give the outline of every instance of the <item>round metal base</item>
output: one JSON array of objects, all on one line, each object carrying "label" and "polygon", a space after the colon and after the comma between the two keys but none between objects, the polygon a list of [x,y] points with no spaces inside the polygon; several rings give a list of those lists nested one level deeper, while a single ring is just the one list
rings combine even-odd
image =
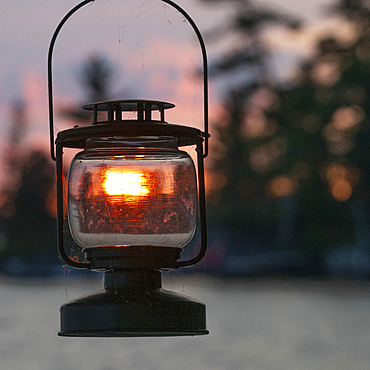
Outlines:
[{"label": "round metal base", "polygon": [[[164,290],[160,286],[160,272],[143,273],[109,272],[106,280],[105,289],[90,295],[85,296],[64,304],[61,308],[61,328],[59,336],[97,337],[126,337],[149,336],[172,336],[201,335],[208,334],[206,327],[206,317],[204,304],[189,297]],[[144,281],[148,282],[148,286],[142,286]]]}]

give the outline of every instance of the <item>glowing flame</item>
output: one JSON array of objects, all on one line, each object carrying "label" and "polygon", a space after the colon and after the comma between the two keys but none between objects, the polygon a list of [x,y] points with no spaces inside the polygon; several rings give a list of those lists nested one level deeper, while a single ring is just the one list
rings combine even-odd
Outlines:
[{"label": "glowing flame", "polygon": [[104,189],[107,194],[111,196],[117,196],[121,195],[132,196],[148,196],[149,190],[147,184],[147,180],[144,175],[144,173],[139,171],[110,169],[106,171],[105,176],[105,180],[103,184]]}]

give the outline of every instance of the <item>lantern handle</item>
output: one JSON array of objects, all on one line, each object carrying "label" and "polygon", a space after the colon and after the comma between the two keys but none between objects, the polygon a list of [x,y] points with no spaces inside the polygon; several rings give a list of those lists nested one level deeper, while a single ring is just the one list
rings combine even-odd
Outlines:
[{"label": "lantern handle", "polygon": [[[208,154],[209,126],[208,121],[209,121],[208,112],[208,69],[207,54],[205,44],[201,34],[196,24],[187,12],[171,0],[160,0],[165,3],[166,3],[174,8],[183,15],[192,27],[198,39],[202,53],[203,65],[203,85],[204,133],[203,132],[205,143],[204,148],[201,154],[203,158],[206,158]],[[84,0],[68,12],[58,25],[53,35],[49,46],[48,57],[48,88],[49,110],[49,119],[50,141],[51,158],[56,161],[55,149],[54,126],[53,92],[52,73],[52,60],[54,47],[58,36],[62,28],[69,18],[81,8],[86,5],[95,1],[96,0]]]}]

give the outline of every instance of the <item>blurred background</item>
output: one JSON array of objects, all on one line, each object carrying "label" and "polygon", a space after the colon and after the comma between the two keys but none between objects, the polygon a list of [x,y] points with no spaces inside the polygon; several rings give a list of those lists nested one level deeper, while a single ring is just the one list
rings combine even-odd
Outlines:
[{"label": "blurred background", "polygon": [[[206,172],[209,247],[204,262],[183,273],[166,273],[165,286],[198,298],[207,304],[210,336],[200,338],[144,339],[58,339],[58,307],[67,300],[101,287],[101,275],[78,273],[62,264],[56,250],[55,169],[49,153],[47,95],[47,51],[52,34],[62,17],[77,3],[73,1],[41,0],[35,2],[2,0],[0,20],[0,264],[0,362],[4,368],[29,369],[167,369],[171,368],[228,369],[366,369],[369,363],[370,323],[370,239],[369,229],[370,135],[369,115],[370,103],[370,4],[368,0],[317,0],[313,1],[267,0],[184,0],[177,1],[194,19],[204,36],[209,55],[211,140]],[[91,117],[80,109],[83,104],[101,100],[141,98],[173,102],[177,106],[167,114],[167,121],[202,128],[202,92],[201,55],[192,29],[178,13],[158,0],[97,0],[75,14],[63,29],[58,39],[53,60],[56,121],[56,131],[91,122]],[[190,245],[184,253],[193,253],[194,246]]]}]

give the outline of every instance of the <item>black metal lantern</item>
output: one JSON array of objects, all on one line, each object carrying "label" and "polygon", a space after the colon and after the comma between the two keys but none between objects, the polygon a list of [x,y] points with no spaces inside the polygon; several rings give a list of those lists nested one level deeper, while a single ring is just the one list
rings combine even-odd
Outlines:
[{"label": "black metal lantern", "polygon": [[[148,100],[126,100],[99,102],[83,106],[94,113],[93,123],[87,127],[76,127],[59,132],[54,143],[53,91],[52,86],[52,58],[54,46],[58,35],[65,22],[79,9],[94,0],[85,0],[71,10],[58,25],[50,44],[48,62],[50,141],[52,158],[56,161],[57,175],[57,199],[58,247],[61,258],[71,267],[101,270],[105,272],[104,289],[64,304],[61,308],[61,336],[163,336],[207,334],[206,325],[205,305],[189,297],[163,290],[161,284],[161,270],[190,266],[200,261],[205,253],[207,244],[203,161],[208,151],[208,115],[207,60],[205,46],[199,30],[188,14],[171,0],[161,0],[176,9],[190,22],[199,40],[203,56],[204,88],[204,131],[187,126],[168,124],[165,120],[165,110],[175,107],[170,103]],[[67,255],[64,247],[63,148],[82,149],[72,160],[68,176],[68,217],[69,227],[74,240],[82,249],[86,261],[80,262]],[[183,248],[194,236],[198,218],[200,227],[200,248],[197,255],[189,260],[179,260]],[[178,148],[195,145],[197,156],[197,170],[190,156]],[[125,112],[130,112],[129,118]]]}]

